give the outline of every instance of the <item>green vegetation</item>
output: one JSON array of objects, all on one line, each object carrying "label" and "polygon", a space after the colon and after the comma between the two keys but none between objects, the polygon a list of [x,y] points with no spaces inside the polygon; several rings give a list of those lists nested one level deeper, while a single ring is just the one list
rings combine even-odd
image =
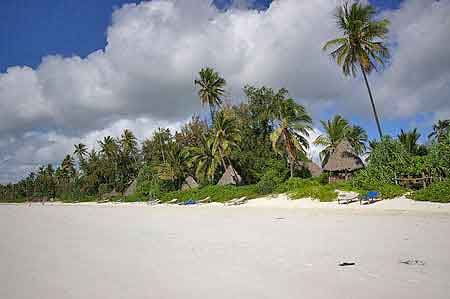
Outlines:
[{"label": "green vegetation", "polygon": [[429,186],[421,190],[414,192],[411,196],[412,199],[420,201],[428,201],[446,203],[450,203],[450,179],[447,180],[436,182]]},{"label": "green vegetation", "polygon": [[178,199],[181,201],[183,201],[191,199],[196,200],[200,200],[209,197],[212,201],[217,202],[224,202],[228,201],[232,199],[239,198],[245,196],[249,199],[256,198],[259,194],[255,185],[239,186],[230,186],[210,185],[202,188],[199,188],[186,191],[176,191],[162,194],[160,199],[163,201],[168,201],[174,199]]},{"label": "green vegetation", "polygon": [[[336,189],[363,193],[374,190],[380,191],[383,198],[390,198],[404,194],[407,190],[395,185],[396,179],[402,176],[426,176],[447,181],[436,183],[423,190],[414,193],[413,198],[419,200],[435,200],[448,201],[448,179],[450,175],[450,120],[439,121],[434,125],[429,144],[419,144],[420,135],[416,130],[402,131],[395,138],[388,136],[367,142],[368,136],[364,129],[337,115],[330,120],[320,120],[324,131],[313,143],[325,147],[320,154],[322,165],[326,164],[340,143],[346,140],[357,155],[366,155],[367,167],[359,171],[350,182],[328,184],[329,173],[324,173],[318,178],[311,178],[307,151],[310,145],[307,138],[312,130],[313,121],[306,108],[285,89],[274,90],[268,87],[247,86],[243,88],[245,99],[240,104],[232,105],[224,103],[226,93],[226,80],[216,71],[210,68],[202,68],[193,84],[197,89],[200,102],[210,110],[206,120],[195,115],[175,133],[167,128],[158,128],[141,142],[126,128],[119,137],[106,136],[92,149],[81,143],[75,145],[73,153],[67,154],[59,165],[43,165],[16,184],[0,185],[0,202],[19,202],[42,199],[56,199],[67,202],[97,201],[107,199],[114,201],[146,201],[150,198],[157,198],[166,201],[176,198],[180,200],[210,198],[215,201],[221,202],[244,196],[252,198],[262,194],[287,193],[294,199],[308,197],[324,201],[336,200]],[[385,20],[376,21],[374,7],[357,2],[339,7],[336,16],[338,28],[343,36],[327,42],[323,48],[332,50],[330,54],[342,68],[344,75],[349,76],[361,71],[365,80],[380,135],[381,130],[367,76],[390,57],[385,43],[389,22]],[[242,186],[216,186],[226,169],[235,169],[233,178],[242,177]],[[179,192],[187,176],[194,177],[200,188]],[[130,185],[137,185],[135,190],[126,192]]]}]

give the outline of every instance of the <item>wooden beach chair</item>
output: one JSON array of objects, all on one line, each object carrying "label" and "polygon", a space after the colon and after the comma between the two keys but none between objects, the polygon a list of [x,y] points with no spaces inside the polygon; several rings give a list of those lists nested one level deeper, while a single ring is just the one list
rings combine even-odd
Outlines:
[{"label": "wooden beach chair", "polygon": [[337,198],[338,204],[341,204],[341,202],[343,203],[348,204],[358,199],[359,195],[357,193],[353,192],[338,192],[338,196]]},{"label": "wooden beach chair", "polygon": [[201,204],[203,203],[211,203],[211,199],[209,196],[201,200],[200,200],[196,202]]},{"label": "wooden beach chair", "polygon": [[225,203],[225,205],[230,206],[234,206],[243,204],[247,202],[247,197],[245,196],[237,199],[234,199],[230,201]]}]

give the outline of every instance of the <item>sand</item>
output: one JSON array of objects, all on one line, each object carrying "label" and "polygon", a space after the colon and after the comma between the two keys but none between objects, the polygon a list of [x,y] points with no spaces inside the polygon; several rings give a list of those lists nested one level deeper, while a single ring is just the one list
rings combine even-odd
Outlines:
[{"label": "sand", "polygon": [[[279,298],[450,298],[450,205],[413,202],[404,198],[363,206],[356,203],[339,207],[336,203],[319,203],[307,200],[289,201],[281,196],[275,199],[258,199],[238,207],[227,207],[217,204],[190,207],[160,206],[148,206],[144,204],[89,204],[67,205],[62,204],[0,205],[0,231],[2,238],[0,246],[0,298],[56,298]],[[425,265],[408,265],[400,262],[407,259],[424,261]],[[342,261],[356,262],[355,266],[341,267],[337,265]]]}]

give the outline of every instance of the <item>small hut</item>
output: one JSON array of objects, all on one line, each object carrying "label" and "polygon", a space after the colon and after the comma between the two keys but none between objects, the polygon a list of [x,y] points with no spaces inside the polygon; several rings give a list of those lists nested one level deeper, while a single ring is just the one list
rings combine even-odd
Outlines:
[{"label": "small hut", "polygon": [[359,156],[357,155],[352,147],[346,139],[340,142],[332,154],[324,167],[324,171],[330,172],[329,182],[333,182],[342,180],[346,180],[350,179],[355,171],[364,167],[363,163]]},{"label": "small hut", "polygon": [[312,161],[297,161],[296,163],[297,169],[302,170],[302,169],[306,169],[312,177],[319,177],[322,173],[323,171],[321,167]]},{"label": "small hut", "polygon": [[219,181],[218,184],[219,185],[225,186],[226,185],[238,185],[242,183],[242,179],[241,177],[234,168],[230,165],[229,165],[226,170],[225,172]]},{"label": "small hut", "polygon": [[137,179],[134,179],[133,181],[128,187],[125,191],[124,194],[126,196],[134,195],[136,193],[137,185]]},{"label": "small hut", "polygon": [[192,189],[199,187],[199,185],[196,181],[192,176],[188,176],[184,181],[182,185],[181,190],[184,191]]}]

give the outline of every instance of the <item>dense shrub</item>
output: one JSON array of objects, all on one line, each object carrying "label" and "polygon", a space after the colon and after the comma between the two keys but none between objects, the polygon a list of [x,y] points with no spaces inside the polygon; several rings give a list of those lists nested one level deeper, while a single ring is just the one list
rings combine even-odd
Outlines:
[{"label": "dense shrub", "polygon": [[389,137],[384,137],[382,141],[378,144],[376,146],[370,154],[369,163],[366,168],[358,172],[353,181],[355,187],[363,189],[372,189],[377,188],[386,184],[394,184],[394,178],[399,175],[405,173],[409,173],[409,169],[411,162],[411,156],[399,142]]},{"label": "dense shrub", "polygon": [[429,186],[413,193],[411,197],[415,200],[422,201],[429,201],[446,203],[450,203],[450,179],[447,180],[436,182]]},{"label": "dense shrub", "polygon": [[256,187],[257,187],[257,191],[261,194],[267,194],[271,193],[280,185],[285,181],[285,178],[287,174],[285,171],[280,171],[279,169],[275,169],[271,168],[266,171],[261,179],[257,184]]},{"label": "dense shrub", "polygon": [[291,178],[276,189],[276,192],[281,193],[288,193],[291,199],[310,198],[317,199],[321,201],[332,201],[337,198],[337,194],[335,191],[336,187],[339,187],[335,184],[322,184],[320,178],[300,179],[302,178]]},{"label": "dense shrub", "polygon": [[210,185],[205,187],[184,191],[175,191],[162,194],[160,198],[163,201],[168,201],[173,199],[186,200],[191,199],[196,200],[200,200],[205,198],[210,197],[212,201],[219,202],[224,202],[232,199],[239,198],[245,196],[250,199],[252,198],[256,198],[259,194],[257,190],[256,185],[236,186],[228,186]]}]

